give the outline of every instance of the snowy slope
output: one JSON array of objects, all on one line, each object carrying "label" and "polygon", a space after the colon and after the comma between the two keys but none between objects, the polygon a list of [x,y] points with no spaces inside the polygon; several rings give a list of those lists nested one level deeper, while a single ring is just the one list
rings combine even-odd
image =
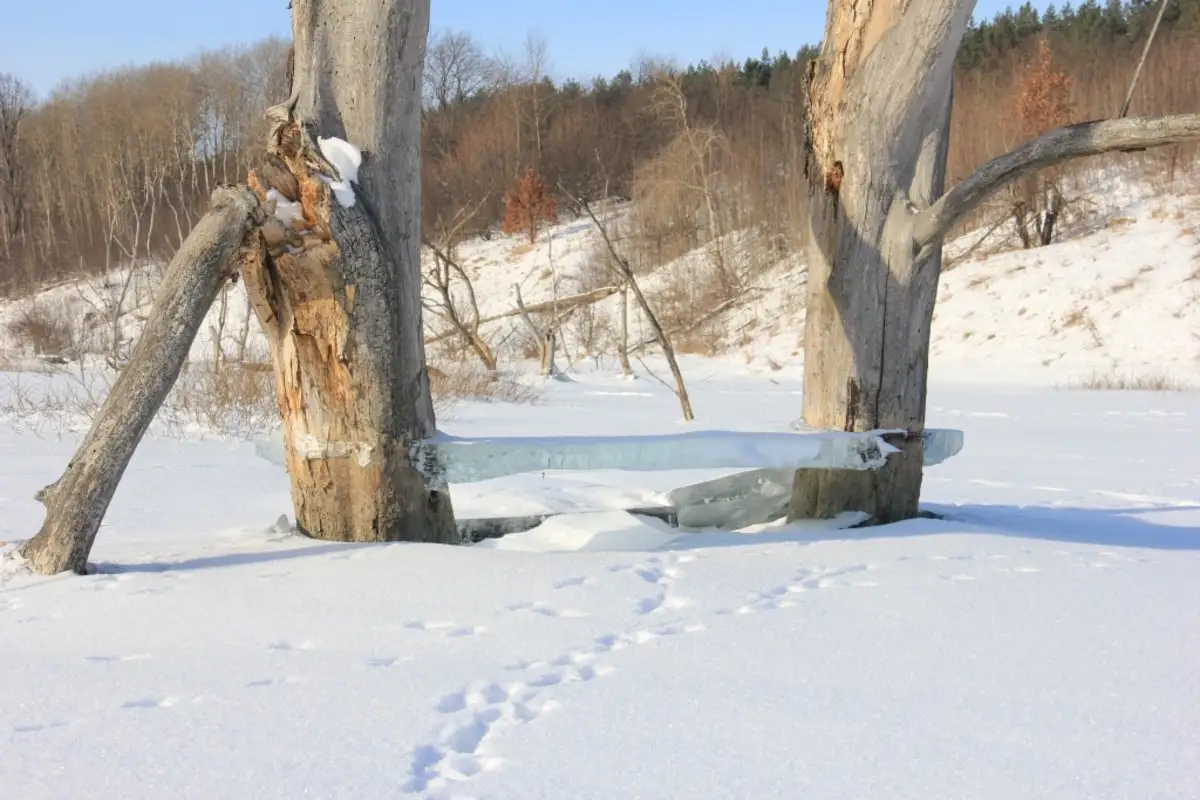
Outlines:
[{"label": "snowy slope", "polygon": [[[1092,226],[1073,231],[1066,241],[1045,248],[973,257],[952,264],[942,277],[932,337],[933,374],[988,381],[1017,380],[1047,385],[1077,382],[1093,375],[1174,375],[1182,384],[1200,384],[1200,196],[1147,193],[1118,182],[1101,201]],[[483,317],[513,310],[513,284],[519,285],[527,305],[579,293],[612,283],[604,273],[601,247],[587,220],[571,220],[543,233],[534,246],[517,237],[498,236],[464,242],[456,256],[471,277]],[[741,301],[705,325],[703,339],[729,361],[767,372],[802,362],[805,278],[801,259],[790,259],[760,273]],[[125,273],[111,275],[106,289],[98,280],[51,289],[30,300],[0,302],[0,359],[27,356],[9,327],[32,304],[81,320],[91,311],[92,340],[105,339],[104,298],[119,295]],[[240,286],[231,287],[224,302],[211,311],[192,350],[193,359],[211,359],[218,330],[227,356],[236,353],[245,334],[250,356],[264,357],[266,350]],[[653,298],[665,285],[694,289],[706,259],[698,250],[641,279]],[[132,311],[122,318],[123,336],[132,338],[146,316],[158,277],[155,270],[142,270],[129,291]],[[518,317],[486,324],[483,330],[507,363],[523,358],[521,342],[527,335]],[[562,366],[588,360],[582,326],[569,324]],[[619,299],[616,295],[596,304],[596,321],[615,326]],[[743,235],[730,240],[730,258],[750,258],[754,242]],[[648,340],[651,331],[631,308],[631,340]],[[957,257],[980,237],[973,233],[949,245],[948,252]],[[432,314],[427,314],[427,339],[448,328]],[[430,348],[434,362],[455,360],[437,341]],[[607,212],[616,220],[629,210],[620,204]],[[602,334],[592,349],[604,347]]]},{"label": "snowy slope", "polygon": [[[1200,436],[1200,405],[1193,394],[1087,393],[936,382],[930,392],[930,424],[965,429],[968,445],[960,456],[927,472],[925,499],[944,519],[854,532],[819,524],[691,535],[605,509],[659,501],[667,489],[707,477],[699,473],[533,473],[450,489],[459,516],[589,509],[487,547],[359,546],[307,541],[270,522],[290,512],[286,476],[241,443],[150,438],[138,449],[92,553],[100,574],[36,579],[7,566],[0,576],[0,796],[16,798],[596,798],[1053,798],[1198,797],[1194,763],[1200,748],[1200,457],[1185,444]],[[441,426],[460,436],[666,432],[681,429],[673,397],[647,376],[633,384],[586,370],[570,383],[552,383],[538,406],[465,402]],[[767,377],[714,360],[687,359],[698,414],[711,425],[774,428],[796,418],[801,377],[789,367]],[[0,541],[28,537],[42,516],[32,492],[57,476],[78,439],[41,438],[0,426]]]}]

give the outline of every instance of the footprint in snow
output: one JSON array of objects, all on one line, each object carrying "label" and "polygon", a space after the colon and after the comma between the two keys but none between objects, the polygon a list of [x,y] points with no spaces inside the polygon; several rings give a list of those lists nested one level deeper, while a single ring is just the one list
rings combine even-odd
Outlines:
[{"label": "footprint in snow", "polygon": [[314,650],[317,644],[311,640],[306,640],[294,644],[287,641],[281,641],[268,645],[268,649],[278,652],[293,652]]},{"label": "footprint in snow", "polygon": [[467,638],[484,634],[488,629],[482,626],[462,625],[452,621],[413,621],[405,624],[405,628],[437,635],[444,639],[456,639]]},{"label": "footprint in snow", "polygon": [[506,608],[510,612],[527,612],[551,618],[583,618],[587,616],[585,612],[574,609],[557,609],[541,601],[509,604]]},{"label": "footprint in snow", "polygon": [[591,645],[564,653],[548,661],[522,663],[508,669],[526,673],[527,679],[506,684],[480,682],[442,696],[434,705],[435,711],[449,718],[448,724],[440,726],[431,740],[416,747],[410,755],[410,777],[401,787],[407,793],[418,793],[445,788],[502,767],[505,761],[496,751],[497,735],[510,728],[531,723],[546,713],[561,707],[560,703],[545,695],[572,684],[586,684],[613,673],[614,667],[596,662],[599,657],[630,646],[645,644],[660,638],[702,631],[703,625],[673,624],[604,635],[595,639]]}]

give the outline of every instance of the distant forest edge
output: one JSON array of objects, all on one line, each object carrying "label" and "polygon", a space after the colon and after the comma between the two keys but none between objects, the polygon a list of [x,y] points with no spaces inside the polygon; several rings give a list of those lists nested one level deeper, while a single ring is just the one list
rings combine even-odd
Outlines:
[{"label": "distant forest edge", "polygon": [[[521,53],[489,56],[482,44],[461,33],[438,32],[430,40],[424,81],[422,222],[431,239],[489,235],[504,217],[504,196],[528,169],[577,198],[617,197],[635,200],[639,258],[659,264],[730,232],[753,229],[771,246],[767,258],[782,257],[802,244],[806,193],[802,172],[805,71],[816,47],[726,63],[701,63],[679,68],[647,58],[609,78],[556,81],[548,75],[552,43],[530,36]],[[72,80],[39,101],[18,76],[0,74],[0,294],[14,295],[69,278],[162,259],[174,251],[203,211],[217,184],[239,182],[263,154],[263,108],[287,95],[284,68],[288,43],[273,38],[250,47],[205,53],[187,60],[118,70]],[[958,57],[949,175],[951,182],[1027,138],[1028,126],[1018,111],[1024,81],[1037,62],[1040,42],[1047,43],[1055,68],[1064,75],[1062,117],[1077,121],[1116,115],[1159,6],[1158,0],[1090,2],[1038,11],[1030,3],[971,26]],[[1200,0],[1173,0],[1142,76],[1131,114],[1194,112],[1200,103]],[[1170,180],[1195,159],[1195,149],[1176,148],[1133,158],[1150,173]]]}]

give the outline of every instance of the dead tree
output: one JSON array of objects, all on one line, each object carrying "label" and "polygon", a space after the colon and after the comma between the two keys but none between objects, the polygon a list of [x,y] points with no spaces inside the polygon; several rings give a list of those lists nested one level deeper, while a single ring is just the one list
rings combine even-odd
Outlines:
[{"label": "dead tree", "polygon": [[[675,383],[675,390],[685,421],[694,421],[694,416],[686,386],[670,338],[660,323],[638,283],[630,263],[617,249],[607,229],[594,212],[587,200],[569,192],[560,183],[560,189],[570,197],[574,203],[586,213],[602,239],[609,257],[608,266],[626,289],[632,292],[666,359]],[[623,370],[627,365],[629,351],[626,331],[621,348],[624,355]]]},{"label": "dead tree", "polygon": [[[429,0],[294,0],[295,71],[291,97],[267,111],[273,124],[264,161],[249,177],[250,189],[220,189],[214,194],[212,211],[193,229],[177,253],[131,359],[118,378],[97,419],[61,479],[38,494],[48,508],[42,530],[21,549],[30,566],[39,572],[86,571],[87,556],[113,493],[142,435],[178,376],[197,331],[231,269],[240,264],[250,300],[270,344],[298,527],[312,537],[345,541],[407,540],[460,543],[449,499],[436,477],[438,465],[424,463],[420,441],[436,433],[422,340],[419,249],[419,123],[422,58],[429,13]],[[354,161],[348,141],[364,149],[366,157],[356,181],[341,171]],[[339,167],[329,163],[320,146],[321,137],[341,140]]]},{"label": "dead tree", "polygon": [[560,327],[577,306],[571,308],[566,315],[558,316],[557,301],[551,301],[550,313],[540,325],[533,319],[530,310],[523,301],[519,284],[514,283],[512,288],[517,311],[538,345],[539,359],[539,374],[544,377],[551,377],[558,374],[555,360],[557,339]]},{"label": "dead tree", "polygon": [[[436,240],[429,237],[423,237],[423,245],[429,249],[433,257],[431,268],[423,272],[424,284],[436,292],[437,298],[432,308],[450,324],[452,330],[479,359],[485,370],[493,374],[497,369],[497,360],[494,349],[480,334],[482,319],[473,282],[467,272],[452,254],[463,228],[478,212],[486,198],[471,209],[460,209],[450,224],[440,226]],[[461,283],[466,293],[467,309],[460,309],[453,290],[455,282]]]},{"label": "dead tree", "polygon": [[[267,113],[275,121],[264,166],[251,175],[251,184],[264,200],[290,212],[261,231],[259,253],[244,268],[247,290],[272,351],[297,525],[305,534],[322,540],[459,542],[448,493],[428,479],[414,453],[416,443],[435,434],[435,418],[426,369],[421,312],[420,225],[420,123],[423,58],[429,20],[429,0],[293,0],[294,73],[291,97]],[[321,138],[338,138],[363,151],[355,186],[335,186],[347,177],[326,159]]]},{"label": "dead tree", "polygon": [[88,433],[59,480],[38,493],[48,512],[39,533],[25,544],[21,552],[31,568],[45,575],[69,570],[85,575],[90,550],[116,488],[139,442],[177,378],[204,317],[224,283],[237,273],[235,259],[248,234],[261,220],[262,211],[254,195],[243,188],[218,189],[213,195],[211,211],[194,227],[171,262],[157,301],[128,363],[121,372]]},{"label": "dead tree", "polygon": [[797,471],[790,511],[792,517],[830,517],[846,511],[867,512],[877,524],[915,517],[921,489],[929,339],[941,263],[942,241],[954,225],[996,190],[1029,171],[1104,152],[1141,149],[1200,138],[1200,115],[1093,122],[1055,130],[990,163],[943,195],[955,57],[975,4],[973,0],[831,0],[822,54],[811,66],[806,140],[808,176],[812,193],[803,415],[808,427],[851,431],[886,430],[899,451],[881,471],[865,473],[831,470]]}]

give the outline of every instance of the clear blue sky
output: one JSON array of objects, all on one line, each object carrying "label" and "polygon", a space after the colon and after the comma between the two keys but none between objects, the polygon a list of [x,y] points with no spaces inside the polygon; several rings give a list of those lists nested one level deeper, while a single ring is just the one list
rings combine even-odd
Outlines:
[{"label": "clear blue sky", "polygon": [[[500,48],[517,54],[528,31],[536,30],[549,41],[552,72],[557,78],[611,75],[630,64],[642,52],[687,63],[721,54],[740,60],[763,49],[792,51],[821,37],[826,4],[821,0],[610,0],[598,4],[567,0],[432,0],[432,28],[469,31],[490,50]],[[16,73],[43,95],[64,79],[107,68],[190,56],[203,49],[248,42],[273,34],[286,37],[291,34],[285,0],[0,0],[0,72]],[[1008,0],[978,0],[976,15],[983,18],[1015,2]]]}]

